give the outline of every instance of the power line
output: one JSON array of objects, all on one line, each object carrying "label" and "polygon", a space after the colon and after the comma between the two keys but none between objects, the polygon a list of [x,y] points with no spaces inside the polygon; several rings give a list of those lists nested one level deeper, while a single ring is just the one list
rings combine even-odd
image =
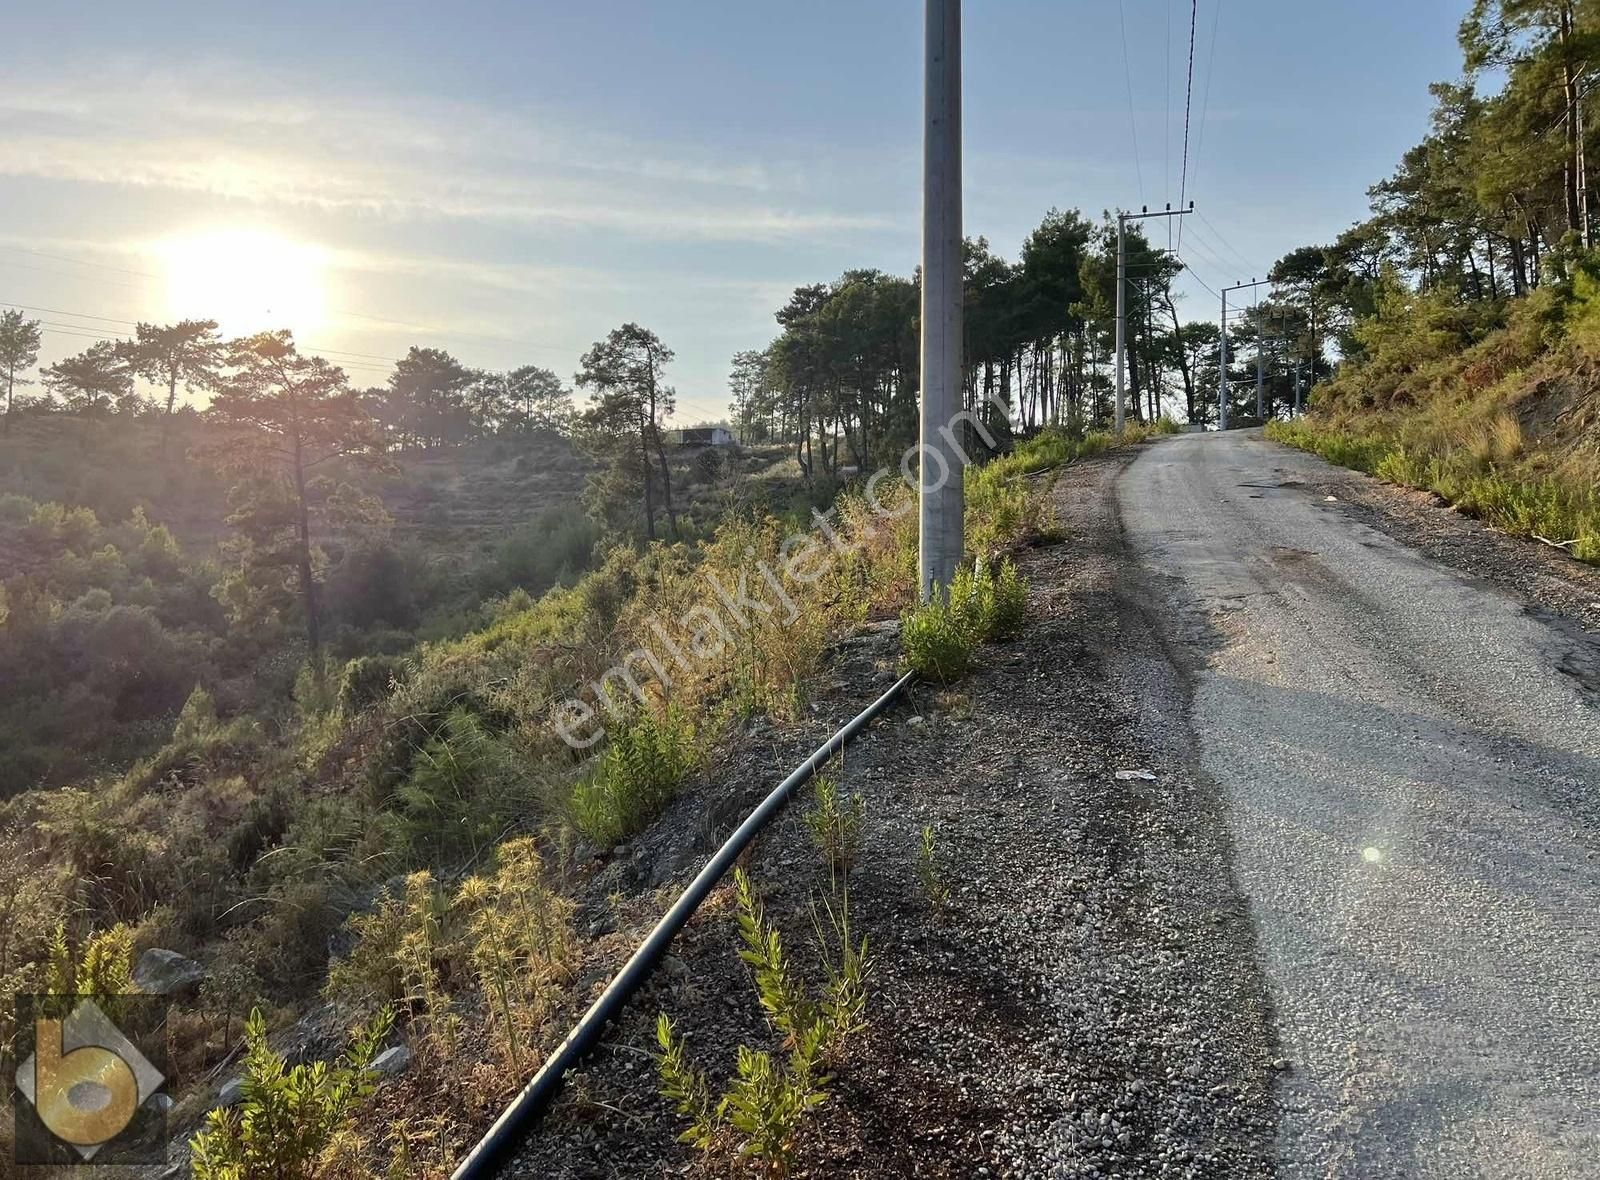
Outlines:
[{"label": "power line", "polygon": [[[582,349],[535,344],[512,337],[440,328],[436,326],[404,321],[330,307],[326,314],[340,318],[361,320],[422,332],[446,341],[469,339],[512,345],[529,351],[557,353],[569,355]],[[0,247],[7,252],[46,258],[78,266],[158,280],[161,276],[146,272],[15,247]],[[34,271],[70,279],[82,279],[86,276],[15,263],[5,263],[7,267]],[[100,279],[101,285],[113,285],[135,290],[145,290],[142,284],[120,283]]]},{"label": "power line", "polygon": [[[1163,126],[1164,135],[1163,148],[1164,180],[1163,199],[1170,199],[1171,94],[1171,42],[1172,0],[1166,0],[1164,82],[1165,80],[1165,102]],[[1168,224],[1169,236],[1169,248],[1171,245],[1171,220]]]},{"label": "power line", "polygon": [[1204,280],[1200,276],[1196,270],[1185,260],[1180,259],[1184,264],[1184,273],[1188,275],[1201,285],[1204,289],[1217,298],[1221,298],[1219,292]]},{"label": "power line", "polygon": [[1215,0],[1216,4],[1206,72],[1206,82],[1196,140],[1196,145],[1194,154],[1196,171],[1198,171],[1200,157],[1202,153],[1209,106],[1209,98],[1214,72],[1215,57],[1219,31],[1222,0]]},{"label": "power line", "polygon": [[[46,267],[10,261],[0,261],[0,268],[10,271],[25,271],[74,280],[83,280],[91,277],[80,273],[68,272]],[[139,284],[112,279],[94,278],[97,286],[112,286],[135,291],[144,292],[148,290],[147,284]]]},{"label": "power line", "polygon": [[1186,246],[1188,250],[1200,253],[1208,266],[1213,266],[1224,275],[1234,272],[1237,268],[1223,259],[1215,248],[1214,249],[1198,230],[1192,230]]},{"label": "power line", "polygon": [[[1189,152],[1190,120],[1192,100],[1195,48],[1198,8],[1198,0],[1192,0],[1185,110],[1182,169],[1180,184],[1180,208],[1186,201],[1186,190]],[[1177,230],[1178,238],[1178,248],[1182,250],[1183,222],[1180,218]]]},{"label": "power line", "polygon": [[[80,320],[90,320],[122,327],[138,327],[137,322],[77,312],[63,309],[21,304],[0,299],[1,304],[22,310],[69,317]],[[360,360],[371,360],[383,362],[383,367],[340,361],[344,367],[385,372],[392,363],[391,359],[374,354],[367,354],[324,348],[309,343],[304,346],[309,352],[322,355]],[[57,329],[90,329],[90,324],[63,324],[50,321],[40,321]],[[104,335],[88,335],[84,338],[105,339]],[[61,330],[56,334],[67,334]]]},{"label": "power line", "polygon": [[1225,236],[1201,213],[1201,220],[1212,233],[1221,247],[1242,263],[1247,270],[1256,273],[1265,273],[1265,268],[1259,267],[1244,256],[1228,242]]},{"label": "power line", "polygon": [[1120,25],[1125,72],[1125,85],[1128,103],[1130,123],[1130,130],[1141,203],[1145,200],[1142,176],[1142,166],[1138,144],[1137,131],[1126,30],[1125,11],[1123,0],[1118,0],[1119,21]]},{"label": "power line", "polygon": [[60,255],[17,247],[0,247],[4,252],[38,257],[79,266],[105,270],[150,279],[158,279],[162,277],[152,273],[100,263],[95,263]]}]

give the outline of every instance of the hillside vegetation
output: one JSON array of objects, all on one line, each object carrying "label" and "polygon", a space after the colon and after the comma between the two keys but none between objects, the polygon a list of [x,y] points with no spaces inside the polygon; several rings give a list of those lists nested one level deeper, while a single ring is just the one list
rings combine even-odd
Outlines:
[{"label": "hillside vegetation", "polygon": [[[1027,592],[1007,554],[1054,531],[1042,508],[1051,468],[1111,446],[1103,331],[1108,235],[1076,214],[1051,214],[1015,266],[974,245],[986,343],[968,362],[967,418],[950,426],[967,474],[966,564],[950,593],[917,602],[915,284],[862,270],[794,295],[772,350],[735,359],[736,446],[674,446],[673,350],[639,324],[617,326],[580,357],[574,393],[549,369],[479,372],[439,349],[410,348],[381,387],[364,389],[281,330],[228,341],[211,320],[149,326],[34,371],[44,327],[18,310],[0,312],[0,365],[9,392],[0,426],[0,864],[0,995],[156,987],[138,964],[180,962],[199,992],[174,1008],[169,1033],[176,1126],[188,1137],[241,1067],[242,1107],[210,1116],[192,1161],[199,1177],[441,1175],[543,1058],[610,959],[595,946],[626,912],[659,913],[658,895],[622,896],[604,869],[750,732],[782,733],[807,717],[834,647],[872,624],[872,639],[904,638],[904,665],[946,682],[1023,628]],[[363,1132],[370,1052],[393,1034],[415,1053],[404,1091],[415,1119]],[[1146,375],[1126,441],[1142,439],[1189,354],[1164,350],[1152,329],[1135,355]],[[275,1054],[284,1045],[331,1070],[297,1073]],[[11,1009],[0,1004],[0,1073],[9,1068]],[[341,1029],[368,1029],[341,1059]]]},{"label": "hillside vegetation", "polygon": [[1437,295],[1397,291],[1383,301],[1380,314],[1353,329],[1364,353],[1317,391],[1311,416],[1268,427],[1273,437],[1398,484],[1425,489],[1507,531],[1556,544],[1581,560],[1600,563],[1600,286],[1584,268],[1571,283],[1556,284],[1510,304],[1459,305]]},{"label": "hillside vegetation", "polygon": [[1294,325],[1292,353],[1319,377],[1327,371],[1324,346],[1337,343],[1338,371],[1314,390],[1306,420],[1268,427],[1274,436],[1401,484],[1425,488],[1507,530],[1551,542],[1585,561],[1600,561],[1600,255],[1594,200],[1596,105],[1580,101],[1600,61],[1600,9],[1574,0],[1476,0],[1460,25],[1463,76],[1431,87],[1435,102],[1431,132],[1402,158],[1393,175],[1370,188],[1372,215],[1328,245],[1292,251],[1273,268],[1273,311]]}]

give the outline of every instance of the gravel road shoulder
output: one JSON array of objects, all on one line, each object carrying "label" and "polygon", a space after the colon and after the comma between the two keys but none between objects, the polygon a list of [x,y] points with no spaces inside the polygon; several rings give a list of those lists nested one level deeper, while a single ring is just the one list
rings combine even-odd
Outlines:
[{"label": "gravel road shoulder", "polygon": [[[1022,640],[985,650],[980,672],[950,691],[921,688],[850,750],[840,783],[866,802],[865,850],[851,881],[851,915],[874,952],[868,1028],[853,1046],[802,1148],[799,1176],[1270,1176],[1278,1116],[1271,1095],[1278,1055],[1248,912],[1235,885],[1218,789],[1201,775],[1187,724],[1187,686],[1164,651],[1146,608],[1119,588],[1134,584],[1111,488],[1128,457],[1108,456],[1068,468],[1051,494],[1067,540],[1023,555],[1034,615]],[[737,1044],[774,1048],[737,949],[731,898],[723,888],[693,921],[647,993],[639,998],[517,1162],[512,1174],[545,1177],[730,1173],[675,1142],[680,1123],[656,1093],[653,1028],[657,1010],[669,1011],[716,1083],[726,1080]],[[732,757],[711,787],[687,797],[627,859],[636,886],[682,881],[733,811],[728,799],[754,797],[789,768],[776,761],[817,736],[807,731]],[[816,976],[811,900],[824,894],[826,875],[807,839],[799,804],[760,839],[749,869],[801,967]],[[895,636],[882,631],[846,645],[835,685],[819,699],[817,731],[845,718],[892,676]],[[937,859],[952,902],[940,915],[920,888],[915,854],[924,824],[936,830]]]}]

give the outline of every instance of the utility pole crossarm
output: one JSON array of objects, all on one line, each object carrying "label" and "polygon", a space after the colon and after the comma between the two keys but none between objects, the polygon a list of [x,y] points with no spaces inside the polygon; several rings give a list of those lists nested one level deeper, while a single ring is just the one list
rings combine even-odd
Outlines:
[{"label": "utility pole crossarm", "polygon": [[[1228,430],[1228,295],[1232,292],[1246,290],[1275,284],[1270,280],[1253,280],[1225,287],[1221,291],[1222,311],[1220,322],[1219,375],[1219,430]],[[1262,391],[1261,356],[1258,346],[1258,417],[1262,412]]]},{"label": "utility pole crossarm", "polygon": [[1127,282],[1126,227],[1128,222],[1152,218],[1181,217],[1195,211],[1192,200],[1187,209],[1172,210],[1170,206],[1163,210],[1152,212],[1145,206],[1140,213],[1117,212],[1116,332],[1116,394],[1114,418],[1115,434],[1120,437],[1125,427],[1126,343],[1126,290]]}]

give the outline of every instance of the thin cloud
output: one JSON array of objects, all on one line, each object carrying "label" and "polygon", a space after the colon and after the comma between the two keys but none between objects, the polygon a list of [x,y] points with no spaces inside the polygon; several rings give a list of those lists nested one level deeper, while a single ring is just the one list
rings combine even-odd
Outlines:
[{"label": "thin cloud", "polygon": [[758,241],[875,231],[891,223],[882,216],[834,209],[804,189],[798,165],[710,160],[696,147],[666,157],[616,136],[560,132],[534,115],[452,103],[430,104],[335,96],[258,102],[240,82],[218,98],[204,86],[157,76],[128,84],[18,86],[0,100],[0,175],[85,184],[157,188],[250,202],[407,219],[452,219],[578,230],[593,229],[664,239]]}]

